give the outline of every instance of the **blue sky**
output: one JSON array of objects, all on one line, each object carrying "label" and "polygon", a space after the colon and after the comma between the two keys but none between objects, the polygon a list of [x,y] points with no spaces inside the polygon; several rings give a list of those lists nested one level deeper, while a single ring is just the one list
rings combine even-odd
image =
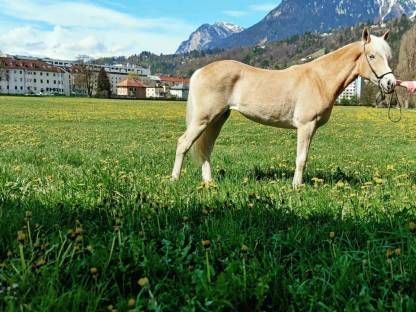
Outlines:
[{"label": "blue sky", "polygon": [[262,0],[258,1],[246,0],[211,0],[207,1],[189,0],[128,0],[124,1],[108,0],[95,1],[77,0],[65,0],[61,1],[45,0],[20,0],[16,1],[0,0],[0,51],[4,53],[43,56],[58,58],[74,58],[81,54],[89,55],[94,57],[116,55],[129,55],[146,50],[158,53],[173,53],[182,41],[188,38],[190,33],[203,23],[213,23],[217,21],[225,21],[234,23],[244,27],[249,27],[262,19],[268,12],[279,4],[282,0]]}]

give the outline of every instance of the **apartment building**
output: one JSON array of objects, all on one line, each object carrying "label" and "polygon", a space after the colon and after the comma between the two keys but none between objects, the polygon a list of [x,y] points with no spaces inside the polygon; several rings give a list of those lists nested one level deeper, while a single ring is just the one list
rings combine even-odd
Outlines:
[{"label": "apartment building", "polygon": [[360,99],[362,90],[362,79],[363,78],[359,77],[349,85],[341,94],[338,98],[337,101],[339,101],[343,99],[351,99],[355,97],[355,98]]},{"label": "apartment building", "polygon": [[64,70],[41,61],[25,59],[25,60],[8,57],[0,57],[0,93],[5,94],[14,94],[21,95],[25,94],[62,95],[69,95],[70,93],[68,74]]}]

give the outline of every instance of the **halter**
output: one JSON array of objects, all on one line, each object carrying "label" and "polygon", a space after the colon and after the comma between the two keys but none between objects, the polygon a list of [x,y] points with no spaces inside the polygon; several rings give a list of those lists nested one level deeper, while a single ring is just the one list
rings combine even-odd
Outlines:
[{"label": "halter", "polygon": [[[401,121],[402,117],[402,106],[398,96],[396,90],[394,90],[393,94],[392,94],[388,103],[388,109],[389,107],[388,116],[390,120],[391,121],[396,123]],[[364,45],[364,54],[367,62],[373,74],[376,76],[379,90],[380,91],[378,97],[377,95],[376,104],[378,104],[386,99],[386,95],[381,85],[381,82],[384,77],[390,74],[394,75],[392,71],[383,74],[383,75],[379,76],[372,66],[366,52],[366,49],[367,41]],[[400,108],[400,115],[397,119],[393,119],[391,111],[392,111],[392,103],[394,96],[396,99],[397,103],[396,108]]]},{"label": "halter", "polygon": [[368,58],[366,51],[366,47],[367,43],[365,43],[364,46],[364,54],[366,58],[368,64],[371,70],[378,80],[378,84],[380,89],[381,89],[381,85],[380,84],[382,79],[386,76],[393,73],[392,71],[382,74],[384,75],[379,76],[374,69],[371,64],[370,60]]}]

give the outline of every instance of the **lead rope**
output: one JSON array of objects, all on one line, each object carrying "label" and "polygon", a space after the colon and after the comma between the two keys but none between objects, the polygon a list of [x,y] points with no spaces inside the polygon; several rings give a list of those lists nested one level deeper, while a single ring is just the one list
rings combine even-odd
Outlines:
[{"label": "lead rope", "polygon": [[[402,105],[399,98],[396,89],[391,95],[389,100],[388,103],[388,117],[391,122],[396,123],[400,122],[402,119]],[[380,92],[376,100],[376,104],[378,105],[387,98],[381,86],[379,84],[378,88],[379,87]],[[399,118],[394,118],[392,113],[393,107],[393,103],[394,97],[396,100],[396,104],[394,108],[399,109],[400,113],[398,117]]]}]

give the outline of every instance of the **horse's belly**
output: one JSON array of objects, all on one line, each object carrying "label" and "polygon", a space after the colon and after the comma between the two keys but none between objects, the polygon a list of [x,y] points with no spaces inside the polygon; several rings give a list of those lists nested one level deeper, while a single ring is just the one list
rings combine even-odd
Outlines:
[{"label": "horse's belly", "polygon": [[290,110],[282,110],[270,109],[270,107],[256,106],[251,107],[244,105],[231,105],[230,107],[231,109],[239,112],[248,119],[264,125],[273,126],[275,127],[292,129],[295,128],[293,121],[293,112]]}]

